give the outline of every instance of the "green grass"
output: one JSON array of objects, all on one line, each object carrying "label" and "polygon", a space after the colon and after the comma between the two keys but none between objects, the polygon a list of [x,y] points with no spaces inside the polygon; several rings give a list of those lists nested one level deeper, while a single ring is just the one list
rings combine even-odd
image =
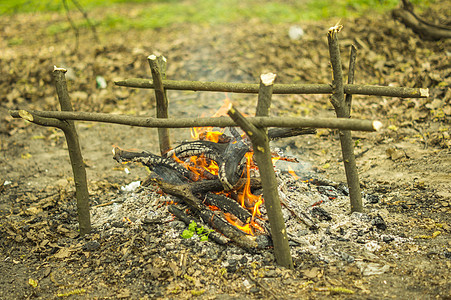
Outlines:
[{"label": "green grass", "polygon": [[[133,28],[137,29],[160,28],[176,24],[192,23],[197,24],[224,24],[239,21],[244,21],[255,18],[261,21],[274,24],[281,23],[291,23],[303,20],[315,20],[327,18],[343,18],[361,15],[370,11],[383,12],[393,8],[398,4],[398,0],[293,0],[289,1],[277,0],[172,0],[137,0],[133,1],[119,0],[77,0],[88,13],[95,8],[110,7],[119,8],[123,5],[136,4],[139,8],[139,12],[132,17],[121,13],[119,9],[109,11],[101,17],[94,18],[94,22],[105,29],[125,30]],[[8,14],[38,12],[57,12],[64,13],[64,8],[62,0],[46,0],[42,1],[20,0],[0,0],[0,14]],[[54,33],[69,30],[69,24],[54,24],[48,29],[49,33]],[[432,0],[413,0],[412,2],[421,8],[428,5]],[[70,0],[66,0],[75,15],[76,8]],[[77,26],[86,26],[86,22],[80,20]]]}]

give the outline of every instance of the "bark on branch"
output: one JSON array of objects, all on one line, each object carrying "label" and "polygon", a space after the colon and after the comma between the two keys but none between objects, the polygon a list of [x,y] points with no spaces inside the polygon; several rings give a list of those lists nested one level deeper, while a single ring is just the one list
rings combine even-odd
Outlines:
[{"label": "bark on branch", "polygon": [[[137,117],[125,115],[119,115],[103,113],[78,112],[56,111],[35,111],[27,110],[27,112],[33,116],[38,116],[63,120],[68,120],[91,121],[118,124],[142,127],[148,127],[163,128],[167,127],[174,128],[184,128],[214,126],[215,127],[230,127],[237,126],[235,122],[228,117],[206,118],[189,118],[167,119],[160,119],[149,117]],[[252,124],[258,127],[309,128],[325,128],[349,130],[364,131],[377,131],[383,126],[380,121],[366,120],[331,118],[312,118],[290,117],[248,117],[247,120]],[[25,112],[25,110],[9,110],[11,117],[20,118],[20,112]]]},{"label": "bark on branch", "polygon": [[[222,92],[245,93],[250,93],[257,94],[260,86],[257,84],[219,82],[184,81],[168,80],[163,80],[163,85],[166,90],[184,90],[201,91]],[[344,93],[349,94],[369,95],[408,98],[427,98],[430,90],[419,88],[393,87],[381,86],[344,84]],[[332,86],[328,84],[274,84],[273,90],[273,94],[332,94],[333,90]],[[114,82],[119,86],[139,88],[147,88],[151,89],[155,88],[154,81],[147,79],[135,78],[131,78]]]},{"label": "bark on branch", "polygon": [[[73,120],[54,120],[55,126],[57,121],[64,123],[66,124],[61,127],[65,135],[68,147],[70,159],[74,176],[76,191],[77,207],[80,234],[85,235],[91,231],[89,197],[87,183],[85,166],[81,152],[77,133],[74,124]],[[65,75],[66,70],[64,69],[55,67],[53,73],[56,89],[61,107],[61,109],[70,112],[73,110],[68,93]]]},{"label": "bark on branch", "polygon": [[[331,100],[338,118],[350,118],[350,101],[347,103],[344,96],[343,89],[343,80],[342,67],[338,41],[338,34],[342,27],[341,25],[338,25],[329,29],[328,34],[329,51],[333,72],[333,83],[334,91]],[[340,130],[340,139],[345,170],[349,191],[352,212],[362,212],[363,210],[360,188],[359,178],[355,161],[354,150],[354,143],[351,136],[351,131],[347,130]]]},{"label": "bark on branch", "polygon": [[[241,114],[235,108],[230,107],[228,111],[229,116],[244,130],[251,140],[253,146],[255,158],[258,166],[263,189],[264,202],[267,212],[271,230],[271,234],[274,246],[274,252],[277,263],[287,268],[294,269],[290,251],[286,229],[281,208],[280,200],[278,194],[277,182],[271,158],[271,154],[266,127],[257,127],[251,123]],[[258,96],[258,101],[256,113],[257,116],[268,116],[271,102],[274,80],[277,75],[270,73],[261,75],[260,90]]]},{"label": "bark on branch", "polygon": [[[163,56],[150,55],[148,58],[149,65],[151,69],[152,77],[155,84],[156,110],[156,118],[168,118],[168,101],[165,89],[162,82],[165,78],[166,58]],[[169,129],[167,128],[158,128],[159,143],[160,149],[161,154],[163,154],[171,148],[170,144]]]}]

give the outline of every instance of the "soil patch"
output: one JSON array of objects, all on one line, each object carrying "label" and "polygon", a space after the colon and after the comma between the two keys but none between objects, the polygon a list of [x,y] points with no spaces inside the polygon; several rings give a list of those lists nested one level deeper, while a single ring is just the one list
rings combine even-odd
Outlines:
[{"label": "soil patch", "polygon": [[[332,214],[332,220],[319,220],[320,228],[317,233],[296,227],[296,239],[292,241],[295,270],[286,270],[276,265],[271,249],[248,253],[233,245],[224,246],[179,237],[187,225],[170,217],[164,203],[168,197],[151,188],[138,192],[127,192],[120,188],[147,177],[147,169],[136,165],[119,165],[111,158],[112,145],[158,152],[156,130],[87,122],[77,123],[83,155],[86,160],[95,231],[84,237],[78,237],[72,174],[63,134],[56,129],[39,127],[10,117],[7,109],[58,110],[51,74],[54,65],[68,69],[67,78],[75,110],[140,115],[155,115],[155,102],[152,90],[127,89],[114,86],[114,78],[151,77],[146,56],[158,51],[168,58],[167,76],[171,79],[246,82],[257,82],[261,72],[276,72],[278,83],[329,83],[331,79],[326,32],[337,20],[277,25],[250,22],[223,26],[175,25],[165,29],[122,32],[100,32],[101,44],[96,46],[88,31],[82,33],[78,52],[73,52],[74,38],[70,32],[49,37],[42,28],[65,16],[24,14],[11,17],[2,15],[0,95],[0,261],[0,299],[40,298],[185,298],[198,297],[210,299],[261,298],[448,298],[450,294],[451,245],[449,240],[451,164],[450,154],[451,82],[449,58],[450,41],[424,41],[387,15],[371,15],[364,18],[342,20],[344,28],[340,36],[343,60],[347,62],[350,44],[358,46],[356,83],[429,88],[431,97],[424,99],[408,99],[354,96],[352,117],[381,120],[385,126],[379,133],[354,132],[362,190],[365,194],[365,214],[350,214],[346,196],[325,202],[320,207]],[[345,181],[338,136],[334,130],[318,130],[316,135],[279,140],[271,145],[297,158],[323,178],[338,184]],[[325,95],[275,95],[270,114],[280,116],[333,117],[333,108]],[[225,94],[168,91],[171,117],[211,115],[223,102]],[[255,111],[256,96],[234,94],[228,95],[241,111],[251,114]],[[450,2],[438,1],[423,16],[435,15],[437,20],[449,20]],[[305,192],[313,186],[282,177],[281,190],[291,197],[290,184]],[[137,204],[141,213],[126,222],[111,217],[121,215],[118,209],[138,211]],[[190,138],[189,130],[173,129],[170,136],[175,143]],[[305,34],[293,41],[288,34],[292,25],[301,26]],[[298,196],[304,208],[311,206],[314,196]],[[96,80],[99,75],[107,81],[107,88],[98,88]],[[22,38],[22,44],[12,43],[17,36]]]}]

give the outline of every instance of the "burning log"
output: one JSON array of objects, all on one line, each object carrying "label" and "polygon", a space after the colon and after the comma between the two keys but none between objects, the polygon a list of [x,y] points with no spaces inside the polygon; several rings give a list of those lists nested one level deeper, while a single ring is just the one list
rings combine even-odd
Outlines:
[{"label": "burning log", "polygon": [[252,214],[241,206],[240,207],[239,203],[232,199],[223,195],[214,194],[210,192],[205,194],[203,202],[207,205],[210,205],[216,207],[221,208],[224,212],[233,214],[235,216],[244,223],[249,223],[252,217]]},{"label": "burning log", "polygon": [[226,144],[217,143],[209,141],[194,141],[190,142],[186,142],[168,151],[165,155],[165,157],[170,157],[175,156],[179,158],[183,158],[193,156],[198,156],[202,155],[206,157],[215,161],[220,161],[222,155],[227,148]]},{"label": "burning log", "polygon": [[138,152],[128,151],[115,147],[113,150],[113,157],[116,161],[121,162],[137,162],[147,166],[152,169],[158,166],[162,166],[176,171],[184,177],[184,180],[180,177],[179,179],[183,181],[181,182],[188,180],[195,181],[198,177],[198,175],[185,168],[180,164],[173,160],[155,155],[149,152],[145,151]]},{"label": "burning log", "polygon": [[[193,156],[198,156],[202,155],[215,161],[221,161],[224,154],[228,146],[226,143],[231,143],[232,138],[224,134],[218,136],[218,142],[214,142],[206,140],[200,140],[185,142],[165,153],[163,157],[169,158],[174,155],[179,158],[183,158]],[[311,128],[272,128],[268,130],[268,136],[270,140],[274,140],[301,135],[310,134],[315,134],[317,129]],[[239,133],[234,134],[235,129],[230,126],[231,133],[236,135],[237,140],[241,138]],[[202,136],[199,137],[202,139]]]},{"label": "burning log", "polygon": [[266,248],[272,244],[269,235],[250,235],[245,233],[236,227],[230,225],[230,223],[221,216],[209,210],[205,209],[198,212],[203,221],[224,234],[225,236],[229,238],[239,246],[246,250],[253,251]]},{"label": "burning log", "polygon": [[163,191],[164,192],[177,197],[179,199],[184,201],[193,211],[193,213],[201,217],[203,221],[211,227],[216,229],[230,239],[239,246],[247,250],[252,251],[270,246],[270,241],[269,236],[265,235],[253,236],[255,235],[250,235],[231,225],[225,218],[223,213],[219,211],[217,212],[213,212],[203,205],[202,201],[194,195],[188,185],[177,186],[166,182],[159,181],[158,184]]},{"label": "burning log", "polygon": [[245,154],[250,150],[249,146],[243,138],[242,140],[236,143],[229,143],[223,154],[224,158],[219,165],[219,178],[222,183],[225,191],[231,190],[237,182],[241,176],[241,162]]}]

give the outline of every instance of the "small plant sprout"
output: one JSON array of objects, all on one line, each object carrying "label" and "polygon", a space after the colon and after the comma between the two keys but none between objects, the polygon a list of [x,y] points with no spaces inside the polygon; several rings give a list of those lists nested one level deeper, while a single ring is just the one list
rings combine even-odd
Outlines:
[{"label": "small plant sprout", "polygon": [[192,220],[187,229],[182,232],[181,237],[185,239],[188,239],[194,236],[195,233],[199,236],[201,241],[208,241],[208,237],[210,233],[215,230],[213,230],[204,228],[203,226],[198,226],[196,222]]}]

